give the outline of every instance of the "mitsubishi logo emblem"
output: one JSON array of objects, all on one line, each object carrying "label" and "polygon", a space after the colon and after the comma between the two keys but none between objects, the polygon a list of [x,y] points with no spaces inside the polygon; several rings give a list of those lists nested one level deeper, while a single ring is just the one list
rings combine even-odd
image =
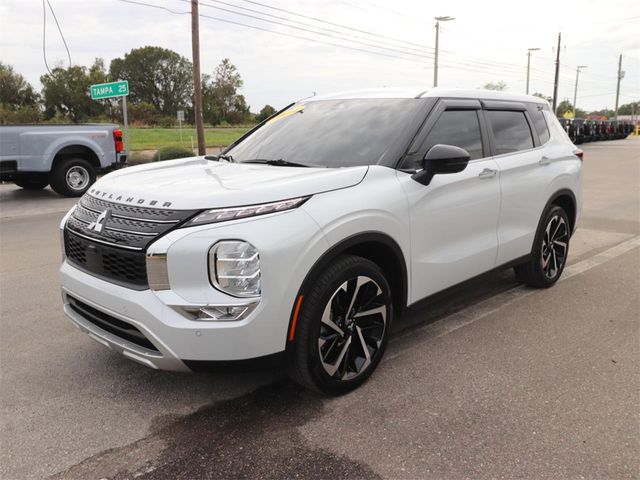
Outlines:
[{"label": "mitsubishi logo emblem", "polygon": [[107,221],[109,220],[111,213],[110,209],[107,209],[100,214],[96,219],[96,220],[92,222],[88,225],[87,229],[96,233],[102,233],[102,232]]}]

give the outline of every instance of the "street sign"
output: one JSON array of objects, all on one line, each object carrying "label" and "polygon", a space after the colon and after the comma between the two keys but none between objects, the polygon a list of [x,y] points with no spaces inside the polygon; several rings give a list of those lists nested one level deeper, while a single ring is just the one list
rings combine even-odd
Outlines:
[{"label": "street sign", "polygon": [[122,108],[125,133],[125,147],[127,155],[128,153],[128,142],[129,138],[128,131],[128,123],[127,104],[126,97],[129,93],[129,88],[128,81],[119,81],[93,85],[90,86],[90,90],[91,98],[94,100],[104,99],[118,97],[122,97]]},{"label": "street sign", "polygon": [[129,88],[128,81],[121,81],[99,84],[93,85],[90,87],[91,97],[94,100],[125,96],[129,94]]}]

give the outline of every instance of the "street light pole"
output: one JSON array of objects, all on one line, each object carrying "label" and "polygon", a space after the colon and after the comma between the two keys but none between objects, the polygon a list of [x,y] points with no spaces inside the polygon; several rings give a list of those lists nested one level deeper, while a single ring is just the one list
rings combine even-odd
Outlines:
[{"label": "street light pole", "polygon": [[615,110],[614,117],[616,121],[618,117],[618,110],[620,90],[620,83],[622,79],[625,75],[625,73],[622,69],[622,54],[620,54],[619,59],[617,75],[617,83],[615,103]]},{"label": "street light pole", "polygon": [[438,82],[438,68],[439,46],[439,31],[440,27],[439,24],[442,20],[442,22],[454,20],[454,18],[449,16],[442,16],[433,18],[436,20],[435,29],[435,44],[434,67],[434,77],[433,86],[437,88]]},{"label": "street light pole", "polygon": [[527,57],[527,65],[526,86],[526,94],[529,94],[530,74],[530,66],[531,52],[534,51],[540,50],[540,48],[528,48]]},{"label": "street light pole", "polygon": [[560,59],[561,37],[561,32],[558,35],[558,42],[557,46],[555,66],[554,85],[552,104],[553,112],[553,116],[557,115],[556,109],[557,107],[559,77],[560,65]]},{"label": "street light pole", "polygon": [[578,84],[579,74],[581,70],[581,69],[586,68],[588,67],[584,65],[578,65],[576,69],[576,77],[574,93],[573,112],[573,117],[575,120],[576,116],[576,106],[577,98]]}]

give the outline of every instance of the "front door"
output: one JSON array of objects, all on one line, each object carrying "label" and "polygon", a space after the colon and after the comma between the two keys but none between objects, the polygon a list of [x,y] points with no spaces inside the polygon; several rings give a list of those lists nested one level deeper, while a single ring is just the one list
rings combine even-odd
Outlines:
[{"label": "front door", "polygon": [[500,191],[498,166],[494,160],[487,156],[489,151],[486,138],[480,126],[483,120],[479,113],[480,103],[476,101],[455,102],[442,100],[425,124],[424,132],[419,135],[419,143],[412,158],[422,158],[433,145],[440,144],[454,145],[467,150],[472,158],[463,172],[436,175],[427,186],[414,181],[410,174],[399,171],[398,175],[408,201],[411,229],[411,303],[491,269],[495,266],[497,251],[497,226],[500,208]]}]

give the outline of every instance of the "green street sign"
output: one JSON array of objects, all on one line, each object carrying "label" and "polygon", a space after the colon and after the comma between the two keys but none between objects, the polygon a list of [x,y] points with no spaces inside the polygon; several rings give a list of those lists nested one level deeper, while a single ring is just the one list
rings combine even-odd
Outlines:
[{"label": "green street sign", "polygon": [[93,100],[109,98],[116,97],[125,96],[129,94],[129,90],[128,81],[120,81],[93,85],[90,87],[91,97]]}]

